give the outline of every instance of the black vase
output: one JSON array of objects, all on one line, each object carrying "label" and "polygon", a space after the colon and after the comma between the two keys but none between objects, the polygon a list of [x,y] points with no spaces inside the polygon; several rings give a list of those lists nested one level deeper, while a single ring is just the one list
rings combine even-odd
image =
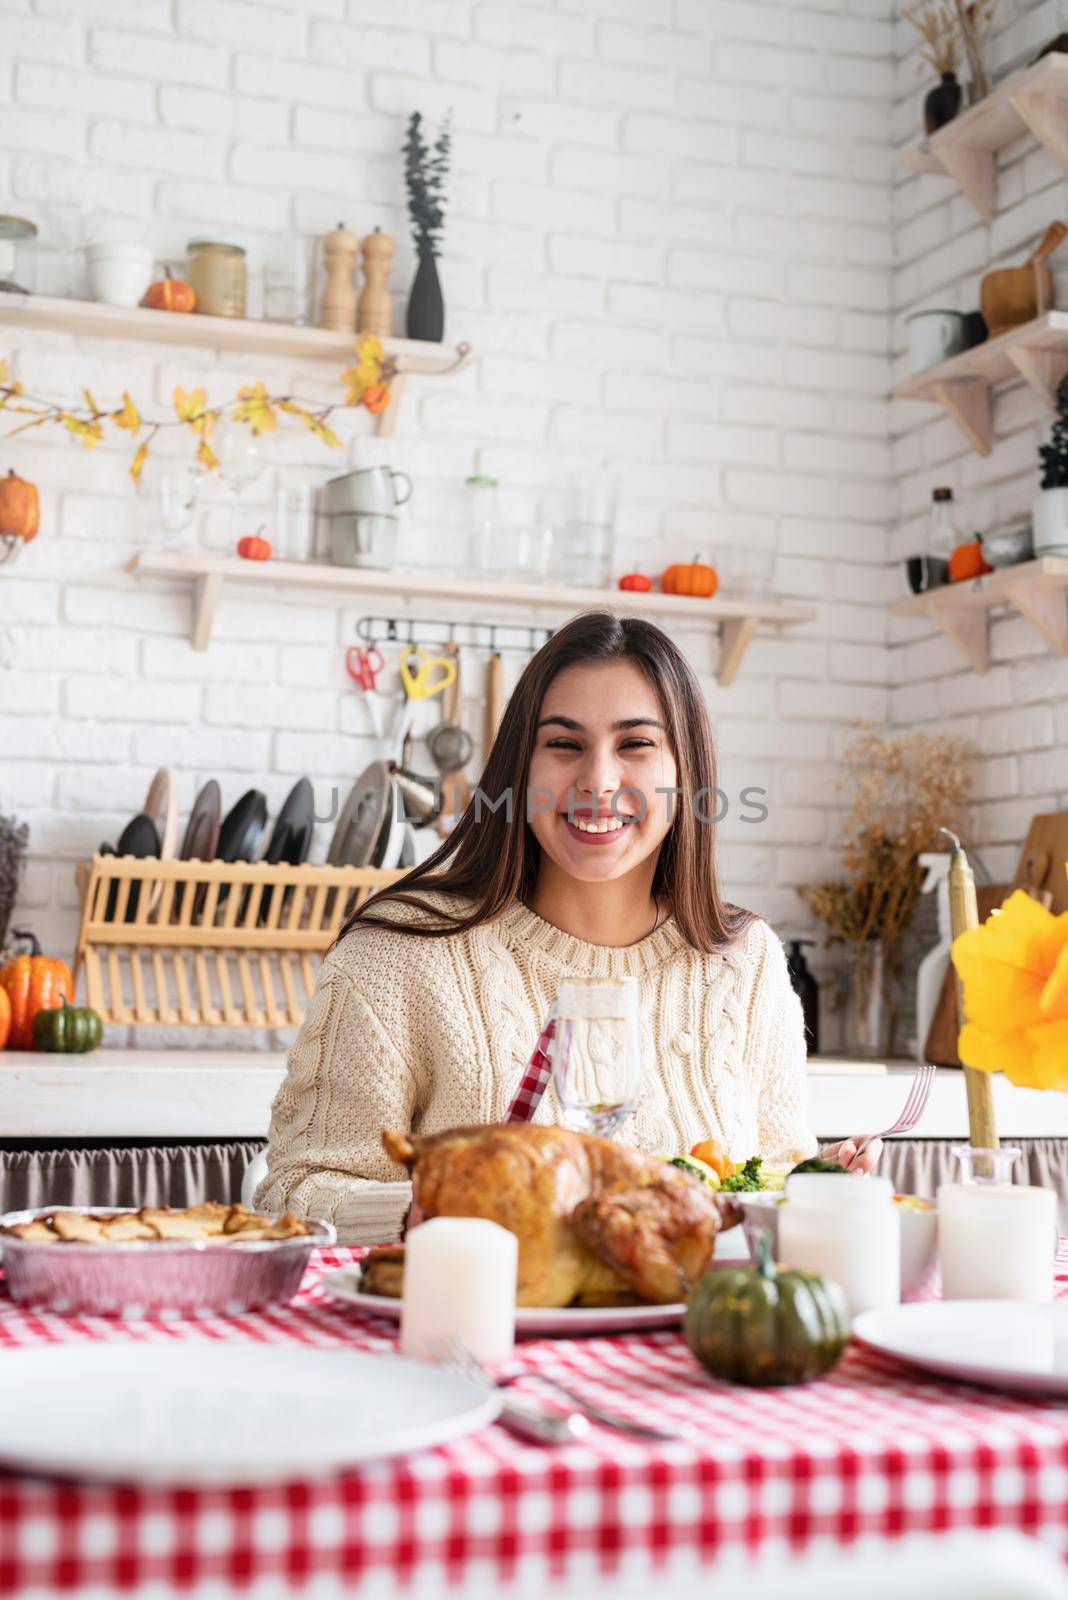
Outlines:
[{"label": "black vase", "polygon": [[940,84],[929,91],[924,102],[924,123],[926,132],[929,136],[950,122],[959,113],[962,97],[962,89],[956,78],[955,73],[951,71],[942,73]]},{"label": "black vase", "polygon": [[441,287],[437,272],[435,255],[428,251],[420,254],[418,268],[411,289],[407,310],[407,336],[412,339],[436,342],[441,342],[444,331],[444,308]]}]

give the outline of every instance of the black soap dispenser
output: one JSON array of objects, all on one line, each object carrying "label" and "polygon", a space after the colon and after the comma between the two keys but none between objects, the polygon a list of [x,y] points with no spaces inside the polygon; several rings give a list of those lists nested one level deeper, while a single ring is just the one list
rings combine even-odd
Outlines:
[{"label": "black soap dispenser", "polygon": [[787,962],[791,984],[801,1001],[804,1019],[806,1041],[808,1053],[814,1055],[819,1053],[819,991],[817,981],[808,966],[803,951],[803,947],[816,944],[817,940],[800,938],[789,940]]}]

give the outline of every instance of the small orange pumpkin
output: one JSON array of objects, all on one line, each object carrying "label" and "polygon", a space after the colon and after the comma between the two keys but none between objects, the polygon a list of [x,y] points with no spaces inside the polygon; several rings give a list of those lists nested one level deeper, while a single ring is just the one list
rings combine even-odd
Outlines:
[{"label": "small orange pumpkin", "polygon": [[690,1151],[691,1158],[702,1161],[716,1173],[721,1182],[735,1174],[736,1167],[718,1140],[710,1137],[695,1144]]},{"label": "small orange pumpkin", "polygon": [[6,478],[0,478],[0,535],[8,535],[19,538],[28,543],[36,537],[39,530],[40,507],[37,488],[32,483],[19,478],[12,468]]},{"label": "small orange pumpkin", "polygon": [[74,992],[71,972],[64,961],[43,956],[36,936],[14,930],[14,938],[29,941],[29,952],[15,956],[0,969],[0,988],[6,991],[10,1012],[9,1049],[33,1050],[32,1022],[38,1012],[59,1007],[64,1001],[73,1002]]},{"label": "small orange pumpkin", "polygon": [[954,582],[965,581],[992,572],[993,568],[985,559],[982,552],[982,537],[978,533],[973,540],[956,547],[949,558],[949,579]]},{"label": "small orange pumpkin", "polygon": [[188,314],[196,309],[196,294],[193,287],[182,280],[173,277],[167,269],[164,279],[151,284],[144,297],[144,304],[151,309]]},{"label": "small orange pumpkin", "polygon": [[618,588],[623,591],[648,592],[652,589],[652,579],[639,571],[635,571],[626,574],[621,577],[618,584]]},{"label": "small orange pumpkin", "polygon": [[0,1051],[6,1046],[10,1030],[11,1018],[11,1005],[6,989],[0,987]]},{"label": "small orange pumpkin", "polygon": [[237,544],[237,554],[243,558],[256,561],[264,561],[269,559],[272,553],[272,546],[267,539],[258,534],[253,536],[245,536]]},{"label": "small orange pumpkin", "polygon": [[664,572],[661,579],[661,588],[664,593],[708,598],[715,595],[719,584],[718,573],[714,567],[700,563],[695,556],[691,564],[672,564]]}]

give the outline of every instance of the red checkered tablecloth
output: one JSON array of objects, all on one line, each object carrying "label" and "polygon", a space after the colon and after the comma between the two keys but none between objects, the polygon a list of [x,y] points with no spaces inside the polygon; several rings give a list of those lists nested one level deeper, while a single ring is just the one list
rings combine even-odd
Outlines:
[{"label": "red checkered tablecloth", "polygon": [[[497,1426],[444,1447],[340,1476],[241,1490],[164,1490],[71,1485],[0,1474],[0,1595],[224,1594],[440,1595],[454,1584],[469,1593],[543,1592],[554,1578],[601,1584],[606,1577],[736,1567],[756,1553],[783,1556],[919,1531],[1005,1526],[1040,1536],[1068,1556],[1068,1404],[1022,1399],[932,1380],[853,1347],[825,1381],[787,1390],[750,1391],[714,1383],[694,1362],[677,1332],[595,1339],[523,1341],[516,1349],[520,1368],[551,1373],[633,1418],[686,1431],[679,1442],[649,1444],[597,1429],[583,1442],[551,1451],[521,1442]],[[349,1251],[322,1252],[293,1305],[270,1313],[183,1323],[130,1323],[29,1314],[0,1297],[0,1376],[4,1349],[54,1342],[214,1340],[383,1351],[394,1346],[392,1325],[329,1300],[318,1285],[322,1267],[349,1263]]]}]

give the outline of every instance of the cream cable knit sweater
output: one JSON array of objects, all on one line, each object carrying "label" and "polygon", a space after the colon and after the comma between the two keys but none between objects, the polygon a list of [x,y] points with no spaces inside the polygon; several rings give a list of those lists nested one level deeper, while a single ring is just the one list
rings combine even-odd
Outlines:
[{"label": "cream cable knit sweater", "polygon": [[[805,1116],[805,1051],[801,1005],[790,986],[782,944],[765,923],[756,920],[725,955],[704,955],[687,944],[673,918],[633,946],[612,947],[589,944],[557,928],[517,901],[498,918],[469,932],[437,940],[368,926],[355,928],[324,961],[272,1112],[267,1177],[256,1192],[256,1204],[332,1220],[343,1243],[372,1243],[398,1237],[411,1188],[381,1147],[383,1129],[430,1131],[502,1120],[563,976],[636,974],[640,984],[645,1085],[637,1111],[615,1137],[652,1153],[681,1153],[708,1134],[719,1138],[736,1161],[758,1153],[774,1163],[793,1163],[816,1150]],[[558,1118],[551,1084],[534,1120],[548,1124]],[[416,909],[387,903],[393,921],[419,919]],[[440,892],[422,892],[430,904],[447,904]]]}]

